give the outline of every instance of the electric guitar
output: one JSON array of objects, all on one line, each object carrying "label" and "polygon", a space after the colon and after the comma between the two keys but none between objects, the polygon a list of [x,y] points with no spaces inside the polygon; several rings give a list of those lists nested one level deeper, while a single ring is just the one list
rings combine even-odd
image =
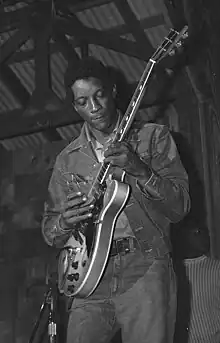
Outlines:
[{"label": "electric guitar", "polygon": [[[87,197],[93,197],[95,201],[92,218],[81,222],[74,231],[64,247],[60,252],[58,262],[58,285],[59,291],[67,296],[72,296],[84,298],[89,296],[97,287],[103,275],[108,260],[116,222],[118,217],[125,206],[129,196],[130,188],[128,184],[123,183],[124,177],[123,172],[118,179],[115,177],[109,177],[110,164],[103,161],[96,177],[92,184]],[[129,104],[127,109],[113,138],[110,143],[120,142],[124,139],[130,128],[141,101],[144,95],[147,83],[154,67],[160,61],[166,56],[174,53],[182,45],[182,41],[188,36],[188,27],[186,26],[179,32],[172,29],[168,35],[149,60]]]}]

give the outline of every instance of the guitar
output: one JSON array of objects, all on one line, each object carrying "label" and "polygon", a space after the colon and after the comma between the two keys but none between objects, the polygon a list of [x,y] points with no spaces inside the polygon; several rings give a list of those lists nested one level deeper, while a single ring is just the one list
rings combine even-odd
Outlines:
[{"label": "guitar", "polygon": [[[96,200],[92,214],[92,218],[81,222],[73,232],[64,247],[60,252],[58,260],[58,285],[59,291],[67,296],[72,296],[85,298],[92,294],[98,285],[103,275],[108,260],[117,219],[125,206],[129,196],[130,188],[128,184],[123,183],[125,172],[118,176],[109,176],[110,163],[103,161],[96,177],[92,184],[88,194],[88,198],[92,197]],[[146,89],[146,85],[154,67],[158,62],[166,56],[175,53],[175,49],[179,48],[182,44],[182,42],[188,35],[188,29],[186,25],[179,33],[172,29],[168,35],[149,60],[133,95],[127,109],[113,138],[110,143],[116,142],[120,142],[124,139],[130,128]]]}]

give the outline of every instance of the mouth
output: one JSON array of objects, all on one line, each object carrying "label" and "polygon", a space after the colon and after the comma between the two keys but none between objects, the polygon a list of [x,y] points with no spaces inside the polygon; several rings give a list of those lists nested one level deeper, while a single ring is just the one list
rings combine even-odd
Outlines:
[{"label": "mouth", "polygon": [[100,115],[96,116],[96,117],[92,119],[92,121],[97,122],[98,121],[102,121],[106,120],[105,116],[101,115]]}]

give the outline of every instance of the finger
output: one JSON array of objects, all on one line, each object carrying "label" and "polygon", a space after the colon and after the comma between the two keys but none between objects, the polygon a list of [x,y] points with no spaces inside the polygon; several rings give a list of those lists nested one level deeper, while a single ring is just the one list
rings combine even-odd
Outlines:
[{"label": "finger", "polygon": [[68,225],[73,225],[78,223],[84,220],[88,219],[92,217],[92,213],[88,213],[77,217],[72,217],[68,219]]},{"label": "finger", "polygon": [[84,195],[80,196],[78,196],[71,200],[69,200],[65,203],[64,204],[64,211],[69,210],[67,209],[73,208],[82,204],[86,202],[87,201],[87,197]]},{"label": "finger", "polygon": [[89,197],[88,199],[88,196],[83,205],[84,206],[91,205],[95,203],[95,198],[93,197]]},{"label": "finger", "polygon": [[67,195],[67,199],[70,200],[75,199],[84,195],[82,192],[72,192]]},{"label": "finger", "polygon": [[78,216],[82,216],[81,215],[86,213],[91,212],[94,207],[93,203],[92,205],[87,206],[78,208],[76,211],[76,215]]},{"label": "finger", "polygon": [[94,207],[94,205],[88,205],[90,206],[75,208],[77,209],[67,210],[67,211],[63,213],[63,218],[66,220],[71,219],[69,218],[76,217],[81,216],[81,215],[86,213],[91,212]]}]

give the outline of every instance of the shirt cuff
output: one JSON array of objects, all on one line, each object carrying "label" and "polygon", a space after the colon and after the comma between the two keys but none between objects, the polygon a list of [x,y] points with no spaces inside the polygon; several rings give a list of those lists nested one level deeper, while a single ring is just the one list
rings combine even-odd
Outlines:
[{"label": "shirt cuff", "polygon": [[72,228],[64,228],[62,227],[60,222],[62,214],[60,214],[57,219],[56,224],[55,222],[54,228],[55,228],[57,232],[63,233],[67,233],[67,232],[72,230]]}]

